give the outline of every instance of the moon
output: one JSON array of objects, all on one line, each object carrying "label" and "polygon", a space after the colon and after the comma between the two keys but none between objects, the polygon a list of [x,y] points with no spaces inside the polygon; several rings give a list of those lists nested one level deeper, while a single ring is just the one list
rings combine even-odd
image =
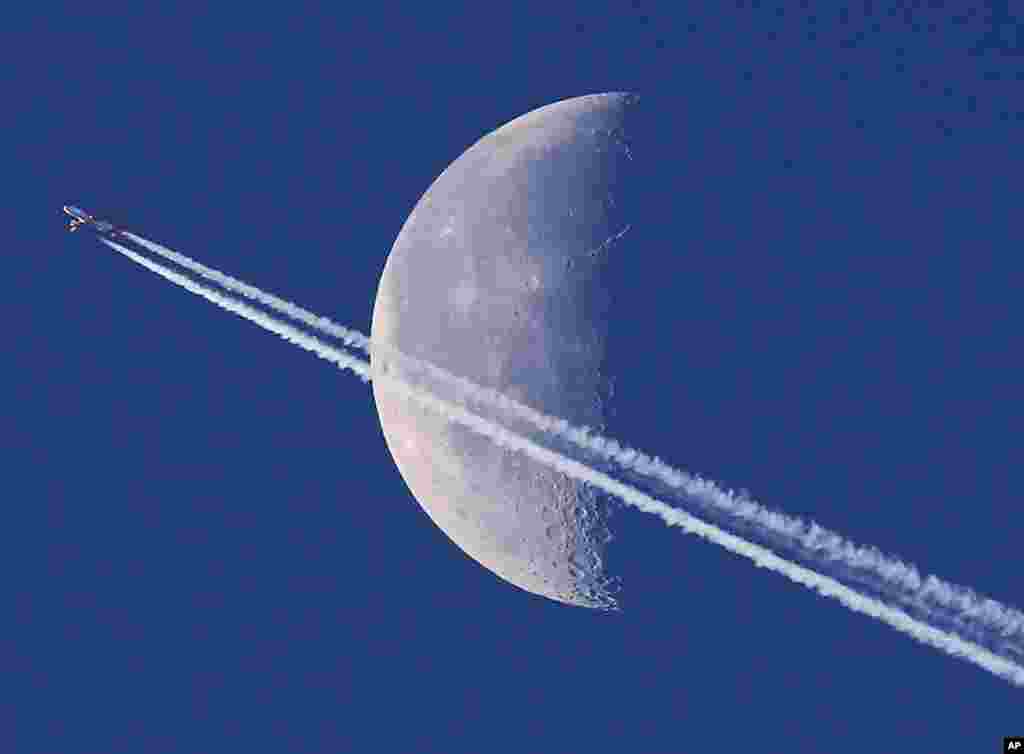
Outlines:
[{"label": "moon", "polygon": [[[601,430],[605,425],[612,386],[606,359],[611,284],[608,260],[628,245],[630,226],[625,203],[634,157],[627,126],[639,98],[622,92],[567,99],[527,113],[485,136],[462,154],[432,184],[407,219],[387,259],[376,296],[371,337],[551,415]],[[418,503],[440,529],[471,558],[505,580],[529,592],[568,604],[614,610],[621,585],[605,568],[605,549],[611,538],[607,504],[589,488],[390,392],[374,382],[374,397],[386,443],[400,473]],[[385,369],[379,358],[372,358],[373,369]]]}]

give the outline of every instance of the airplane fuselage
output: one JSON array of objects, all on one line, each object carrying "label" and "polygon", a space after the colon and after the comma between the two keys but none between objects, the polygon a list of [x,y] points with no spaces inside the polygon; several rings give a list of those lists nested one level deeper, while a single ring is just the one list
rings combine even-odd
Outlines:
[{"label": "airplane fuselage", "polygon": [[65,213],[82,222],[89,222],[93,220],[93,218],[82,210],[76,207],[65,205],[63,209]]}]

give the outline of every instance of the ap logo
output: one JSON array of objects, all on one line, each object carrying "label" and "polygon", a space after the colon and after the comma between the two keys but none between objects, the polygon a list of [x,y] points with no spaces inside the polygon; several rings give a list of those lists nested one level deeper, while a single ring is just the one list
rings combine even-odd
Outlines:
[{"label": "ap logo", "polygon": [[1004,739],[1004,745],[1003,752],[1013,752],[1021,754],[1024,754],[1024,737],[1009,737]]}]

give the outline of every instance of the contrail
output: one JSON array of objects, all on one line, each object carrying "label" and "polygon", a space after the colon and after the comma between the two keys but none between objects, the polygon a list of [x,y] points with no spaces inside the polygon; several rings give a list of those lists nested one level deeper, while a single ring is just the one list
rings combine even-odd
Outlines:
[{"label": "contrail", "polygon": [[374,380],[406,399],[411,399],[508,449],[520,452],[578,481],[592,485],[645,512],[659,516],[665,523],[701,537],[823,595],[835,599],[852,611],[871,616],[924,643],[971,662],[1018,686],[1024,686],[1024,667],[997,655],[981,646],[917,620],[901,610],[853,590],[838,581],[780,557],[766,548],[731,534],[654,498],[597,470],[512,432],[454,403],[437,398],[428,391],[416,388],[359,358],[336,348],[232,297],[206,287],[135,252],[106,238],[100,238],[108,246],[169,281],[280,336],[284,339],[344,369],[350,370],[366,383]]},{"label": "contrail", "polygon": [[854,571],[851,577],[903,604],[932,618],[939,615],[963,632],[979,631],[1015,644],[1015,650],[1024,657],[1024,614],[961,585],[951,584],[933,575],[922,575],[918,568],[873,548],[854,543],[816,523],[771,510],[743,496],[722,489],[711,481],[675,468],[653,456],[625,446],[586,427],[577,427],[560,418],[549,416],[427,362],[402,354],[386,344],[374,341],[358,331],[343,326],[135,234],[123,234],[149,250],[217,284],[343,342],[348,347],[382,356],[458,391],[458,401],[470,400],[523,421],[552,436],[561,438],[621,468],[660,483],[716,511],[779,539],[784,546],[824,568],[840,567]]}]

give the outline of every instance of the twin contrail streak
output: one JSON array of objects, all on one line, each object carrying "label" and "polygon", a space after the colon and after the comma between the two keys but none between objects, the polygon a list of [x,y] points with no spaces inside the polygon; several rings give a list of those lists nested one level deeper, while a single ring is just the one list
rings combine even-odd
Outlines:
[{"label": "twin contrail streak", "polygon": [[334,338],[353,348],[385,358],[429,377],[457,391],[458,401],[469,400],[525,422],[550,435],[565,440],[621,468],[656,481],[731,518],[751,525],[783,541],[786,546],[825,569],[844,567],[888,597],[928,616],[940,615],[961,630],[976,630],[1013,644],[1024,657],[1024,613],[930,574],[923,577],[916,567],[872,548],[856,544],[819,525],[766,508],[751,500],[720,488],[713,482],[681,470],[584,427],[577,427],[560,418],[549,416],[427,362],[400,353],[355,331],[139,236],[127,233],[123,234],[150,251],[220,285],[227,290],[250,299]]},{"label": "twin contrail streak", "polygon": [[454,403],[440,399],[428,391],[416,388],[357,357],[333,347],[317,338],[219,291],[208,288],[121,245],[103,237],[103,243],[169,281],[278,335],[288,341],[355,374],[365,382],[373,380],[408,400],[414,400],[504,447],[521,453],[577,480],[594,486],[641,510],[658,516],[666,523],[719,545],[820,594],[837,600],[851,610],[871,616],[926,644],[967,660],[1018,686],[1024,686],[1024,668],[976,644],[917,620],[901,610],[859,593],[831,578],[784,559],[762,546],[744,540],[658,500],[591,467],[537,444]]}]

